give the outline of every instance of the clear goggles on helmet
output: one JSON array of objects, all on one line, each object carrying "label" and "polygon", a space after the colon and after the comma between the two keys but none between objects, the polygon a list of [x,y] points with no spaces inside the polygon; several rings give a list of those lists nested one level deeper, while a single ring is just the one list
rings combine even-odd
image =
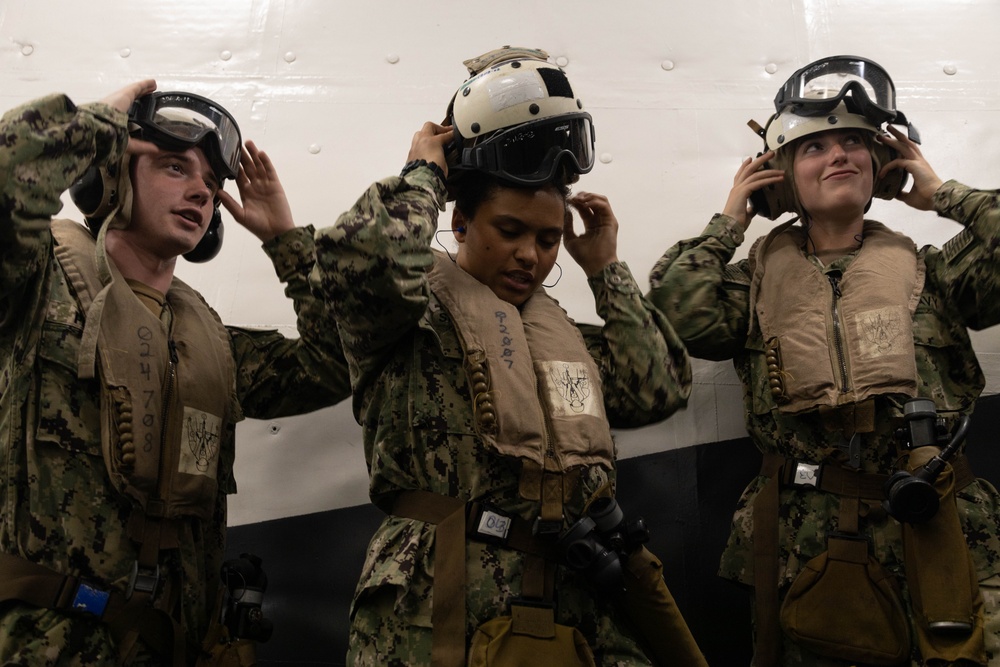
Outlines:
[{"label": "clear goggles on helmet", "polygon": [[220,180],[227,178],[235,179],[239,170],[242,142],[239,127],[232,115],[210,99],[188,92],[157,92],[138,98],[129,109],[129,121],[139,128],[138,137],[169,150],[184,150],[201,145],[210,164]]},{"label": "clear goggles on helmet", "polygon": [[837,56],[816,61],[798,70],[788,79],[775,98],[774,103],[777,114],[791,107],[792,113],[802,116],[820,116],[831,112],[849,94],[849,105],[877,126],[894,121],[898,114],[895,104],[895,88],[890,76],[880,65],[864,58],[851,56]]},{"label": "clear goggles on helmet", "polygon": [[569,162],[576,173],[582,174],[590,171],[594,163],[594,148],[595,134],[590,113],[582,112],[557,116],[521,124],[497,132],[482,143],[463,150],[457,168],[484,171],[509,181],[526,185],[544,184],[553,178],[564,159]]}]

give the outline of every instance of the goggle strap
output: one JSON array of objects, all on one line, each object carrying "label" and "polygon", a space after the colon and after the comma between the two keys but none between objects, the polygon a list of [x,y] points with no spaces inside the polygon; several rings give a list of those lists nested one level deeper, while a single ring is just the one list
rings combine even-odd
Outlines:
[{"label": "goggle strap", "polygon": [[897,110],[896,116],[891,123],[907,127],[907,135],[910,140],[917,144],[921,144],[921,139],[919,131],[914,125],[910,123],[903,112],[898,112]]}]

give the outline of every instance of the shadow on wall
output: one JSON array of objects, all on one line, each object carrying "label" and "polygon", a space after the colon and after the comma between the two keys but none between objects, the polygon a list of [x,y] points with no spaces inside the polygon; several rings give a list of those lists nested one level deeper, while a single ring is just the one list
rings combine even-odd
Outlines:
[{"label": "shadow on wall", "polygon": [[[729,533],[732,512],[743,489],[759,470],[760,456],[748,438],[664,452],[622,461],[619,465],[618,501],[628,517],[644,516],[652,532],[649,548],[665,562],[665,579],[708,661],[712,665],[749,665],[751,656],[750,599],[748,591],[716,576],[717,563]],[[272,639],[258,648],[259,665],[287,665],[344,666],[347,647],[349,606],[370,537],[383,517],[380,511],[369,505],[231,528],[229,532],[229,556],[248,551],[261,557],[270,582],[262,610],[276,625]],[[991,455],[990,442],[1000,427],[1000,395],[980,400],[970,433],[967,450],[976,474],[995,483],[1000,480],[1000,458]]]}]

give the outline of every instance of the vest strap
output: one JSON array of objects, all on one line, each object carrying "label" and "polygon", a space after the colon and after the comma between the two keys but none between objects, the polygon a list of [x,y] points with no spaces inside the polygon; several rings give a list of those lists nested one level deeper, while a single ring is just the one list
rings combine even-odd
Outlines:
[{"label": "vest strap", "polygon": [[[482,537],[479,527],[479,518],[492,511],[488,505],[475,501],[467,503],[456,498],[421,490],[400,492],[393,505],[391,515],[437,525],[434,550],[435,572],[433,583],[432,630],[432,650],[431,659],[433,667],[461,667],[465,665],[466,610],[465,597],[466,537],[500,544],[525,553],[522,595],[551,602],[554,585],[554,563],[550,557],[552,548],[532,535],[532,524],[518,516],[504,517],[509,522],[505,538]],[[536,610],[519,610],[517,618],[527,626],[537,629],[545,618],[555,619],[540,608]],[[454,573],[462,572],[463,576],[437,576],[443,572]]]},{"label": "vest strap", "polygon": [[[832,463],[808,464],[772,453],[764,453],[760,475],[768,478],[753,503],[753,575],[756,635],[755,648],[755,664],[759,667],[777,667],[780,662],[781,633],[779,624],[778,565],[778,530],[779,492],[782,487],[814,488],[819,491],[836,494],[855,509],[853,522],[847,515],[847,507],[842,507],[840,518],[842,532],[857,532],[857,510],[860,499],[879,500],[885,498],[884,485],[890,476],[876,473],[867,473]],[[960,454],[950,461],[955,477],[955,489],[961,489],[976,480],[966,455]],[[811,472],[806,483],[801,483],[803,466],[807,467]]]},{"label": "vest strap", "polygon": [[140,638],[161,655],[171,656],[174,667],[184,667],[187,647],[183,632],[177,623],[161,610],[149,605],[149,595],[133,595],[130,599],[116,589],[108,589],[79,577],[60,573],[16,555],[0,553],[0,601],[18,601],[40,608],[63,612],[68,614],[89,615],[104,622],[115,641],[121,655],[126,655],[135,648],[136,639]]}]

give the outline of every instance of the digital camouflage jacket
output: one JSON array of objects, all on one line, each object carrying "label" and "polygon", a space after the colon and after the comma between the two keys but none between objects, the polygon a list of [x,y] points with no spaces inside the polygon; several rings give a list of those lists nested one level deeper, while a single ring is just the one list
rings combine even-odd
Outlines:
[{"label": "digital camouflage jacket", "polygon": [[[433,263],[431,246],[445,195],[440,179],[428,168],[417,168],[404,176],[377,181],[333,227],[317,232],[317,264],[311,281],[333,304],[351,371],[355,414],[363,429],[372,501],[389,514],[399,491],[417,489],[466,500],[480,500],[531,522],[538,517],[538,503],[519,497],[520,462],[492,451],[476,433],[474,410],[459,335],[446,309],[428,287],[427,274]],[[645,300],[624,263],[614,263],[589,281],[604,327],[580,326],[588,348],[600,371],[609,426],[635,427],[661,420],[685,404],[691,386],[687,354],[666,319]],[[429,664],[429,644],[420,649],[420,630],[431,627],[434,525],[389,515],[373,536],[352,607],[352,652],[374,635],[406,634],[405,644],[415,647],[406,664]],[[507,613],[511,598],[519,595],[523,553],[477,541],[469,541],[466,566],[467,638],[480,623]],[[626,664],[648,664],[632,639],[624,635],[614,622],[614,609],[587,590],[573,573],[561,568],[556,581],[558,603],[557,622],[580,628],[599,656],[635,661]],[[566,526],[580,517],[584,502],[601,487],[614,482],[614,470],[583,465],[577,490],[564,504]],[[371,611],[375,598],[390,599],[390,616],[378,618]],[[437,576],[462,576],[438,571]]]},{"label": "digital camouflage jacket", "polygon": [[[85,317],[55,256],[49,222],[61,207],[60,196],[90,165],[118,162],[127,142],[125,115],[99,102],[76,107],[66,96],[53,95],[11,110],[0,121],[0,454],[3,466],[0,475],[0,549],[64,573],[70,573],[124,593],[137,553],[124,528],[130,509],[110,484],[101,450],[99,381],[77,378],[77,361]],[[311,296],[306,279],[315,259],[311,228],[299,228],[267,243],[264,248],[296,309],[300,339],[288,339],[273,331],[227,328],[236,376],[223,384],[235,387],[236,421],[246,416],[263,419],[302,413],[335,403],[349,396],[348,375],[336,330],[323,303]],[[178,548],[161,551],[160,570],[181,582],[181,621],[191,641],[201,643],[218,590],[226,529],[226,495],[237,491],[233,475],[235,422],[224,426],[217,477],[220,486],[211,520],[183,521]],[[87,663],[109,653],[107,632],[89,617],[34,610],[23,605],[0,608],[0,636],[4,637],[3,654],[27,664],[42,664],[32,653],[66,648]],[[198,373],[200,368],[178,368],[177,373]]]},{"label": "digital camouflage jacket", "polygon": [[[669,317],[693,356],[713,360],[732,359],[744,389],[744,410],[748,432],[760,451],[815,464],[838,452],[845,442],[824,426],[816,411],[792,415],[779,412],[771,393],[764,344],[759,327],[749,328],[749,299],[751,276],[747,260],[729,263],[745,236],[741,224],[726,215],[715,215],[702,236],[678,243],[664,254],[652,271],[650,299]],[[924,287],[912,318],[917,374],[917,395],[933,399],[941,416],[951,419],[971,413],[985,382],[966,329],[981,329],[1000,322],[1000,273],[996,240],[1000,238],[1000,208],[995,191],[978,191],[949,180],[933,197],[937,212],[966,227],[940,249],[927,246],[917,252],[926,269]],[[782,586],[790,585],[806,562],[826,550],[827,532],[835,530],[840,500],[833,494],[782,489],[779,522],[779,560]],[[980,479],[957,493],[960,518],[981,581],[1000,571],[1000,516],[996,491],[988,482]],[[888,474],[894,471],[899,454],[893,432],[902,425],[902,406],[907,396],[883,395],[875,399],[875,430],[865,435],[859,464],[865,472]],[[745,489],[736,509],[732,532],[721,562],[721,576],[752,585],[752,505],[766,478],[759,476]],[[876,507],[871,507],[860,525],[873,547],[876,559],[898,576],[902,576],[903,557],[900,524]],[[843,271],[855,257],[853,253],[826,266],[825,272]]]}]

